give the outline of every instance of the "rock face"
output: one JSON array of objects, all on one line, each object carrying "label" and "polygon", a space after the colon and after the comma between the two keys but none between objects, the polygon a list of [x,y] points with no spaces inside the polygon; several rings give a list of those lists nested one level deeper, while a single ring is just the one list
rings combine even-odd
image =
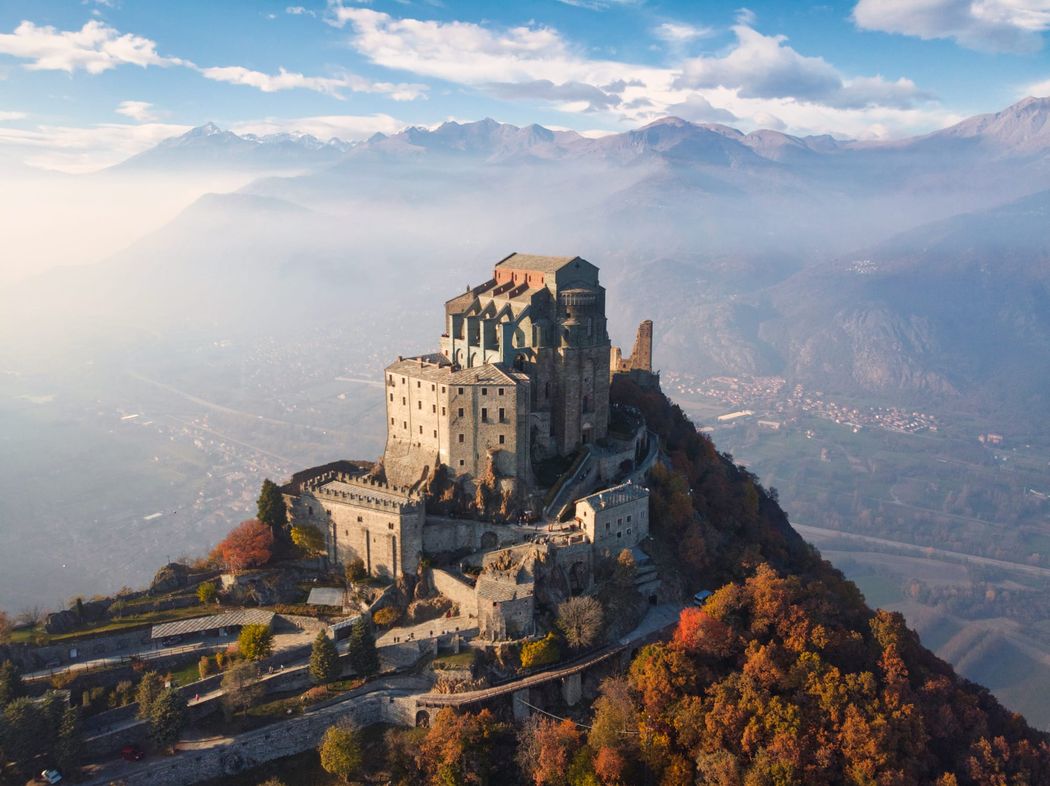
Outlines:
[{"label": "rock face", "polygon": [[178,563],[169,563],[158,570],[149,588],[149,595],[162,595],[186,587],[189,580],[189,568],[185,565]]}]

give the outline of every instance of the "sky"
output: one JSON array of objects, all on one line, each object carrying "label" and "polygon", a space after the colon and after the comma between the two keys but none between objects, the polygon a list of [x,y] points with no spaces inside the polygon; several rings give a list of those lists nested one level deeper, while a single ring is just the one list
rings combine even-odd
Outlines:
[{"label": "sky", "polygon": [[667,114],[749,130],[771,128],[801,135],[828,133],[851,138],[894,138],[936,130],[973,114],[997,111],[1027,95],[1050,95],[1050,59],[1046,50],[1050,0],[850,0],[846,2],[675,2],[655,0],[536,0],[532,2],[457,2],[453,0],[374,0],[370,3],[245,0],[160,2],[139,0],[6,0],[0,4],[0,162],[13,166],[75,173],[96,171],[206,121],[243,133],[297,132],[353,140],[405,127],[490,118],[521,125],[533,122],[595,134],[635,128]]}]

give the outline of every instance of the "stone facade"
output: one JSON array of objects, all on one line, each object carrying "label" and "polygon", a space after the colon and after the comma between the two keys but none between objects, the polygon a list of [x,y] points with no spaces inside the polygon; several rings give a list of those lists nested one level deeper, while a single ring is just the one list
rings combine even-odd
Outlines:
[{"label": "stone facade", "polygon": [[342,564],[359,557],[369,574],[389,578],[397,578],[406,573],[415,573],[422,550],[422,533],[425,516],[424,504],[419,495],[408,489],[390,486],[370,476],[331,471],[304,481],[299,494],[294,496],[287,495],[292,521],[316,525],[326,536],[329,560]]},{"label": "stone facade", "polygon": [[441,352],[454,366],[467,368],[492,363],[524,372],[531,382],[530,443],[535,455],[567,454],[581,444],[601,440],[607,432],[610,346],[606,325],[604,288],[598,283],[598,267],[578,257],[546,257],[513,253],[495,265],[493,278],[446,303],[446,331],[441,340]]},{"label": "stone facade", "polygon": [[624,548],[634,548],[649,535],[649,493],[647,489],[632,483],[625,483],[578,500],[576,504],[576,518],[597,553],[606,556],[615,556]]},{"label": "stone facade", "polygon": [[528,484],[530,477],[529,427],[530,395],[529,378],[523,373],[492,364],[487,364],[467,369],[458,369],[441,354],[399,360],[386,369],[387,424],[388,434],[384,463],[387,478],[396,484],[415,485],[440,463],[456,474],[477,478],[486,473],[490,465],[498,477],[512,478]]}]

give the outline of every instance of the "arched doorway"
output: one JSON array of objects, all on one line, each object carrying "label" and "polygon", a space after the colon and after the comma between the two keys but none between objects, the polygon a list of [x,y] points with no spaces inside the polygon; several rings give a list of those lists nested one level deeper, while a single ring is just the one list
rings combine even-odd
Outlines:
[{"label": "arched doorway", "polygon": [[415,721],[415,726],[419,728],[428,728],[430,720],[429,713],[425,710],[420,710],[416,712]]},{"label": "arched doorway", "polygon": [[481,549],[492,549],[498,547],[498,539],[497,534],[491,531],[487,531],[482,534],[480,541],[480,545]]}]

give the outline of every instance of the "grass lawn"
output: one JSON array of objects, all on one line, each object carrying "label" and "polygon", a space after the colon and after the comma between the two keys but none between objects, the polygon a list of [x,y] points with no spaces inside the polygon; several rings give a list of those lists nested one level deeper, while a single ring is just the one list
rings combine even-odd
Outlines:
[{"label": "grass lawn", "polygon": [[450,669],[459,669],[470,668],[475,663],[476,650],[469,648],[455,654],[442,655],[433,659],[432,666],[435,670]]},{"label": "grass lawn", "polygon": [[192,606],[186,608],[166,610],[128,616],[87,625],[74,632],[55,634],[49,634],[43,631],[42,626],[14,631],[11,638],[12,643],[32,643],[35,636],[43,634],[42,644],[52,644],[62,642],[70,642],[80,638],[132,629],[170,621],[209,615],[217,612],[211,607]]}]

